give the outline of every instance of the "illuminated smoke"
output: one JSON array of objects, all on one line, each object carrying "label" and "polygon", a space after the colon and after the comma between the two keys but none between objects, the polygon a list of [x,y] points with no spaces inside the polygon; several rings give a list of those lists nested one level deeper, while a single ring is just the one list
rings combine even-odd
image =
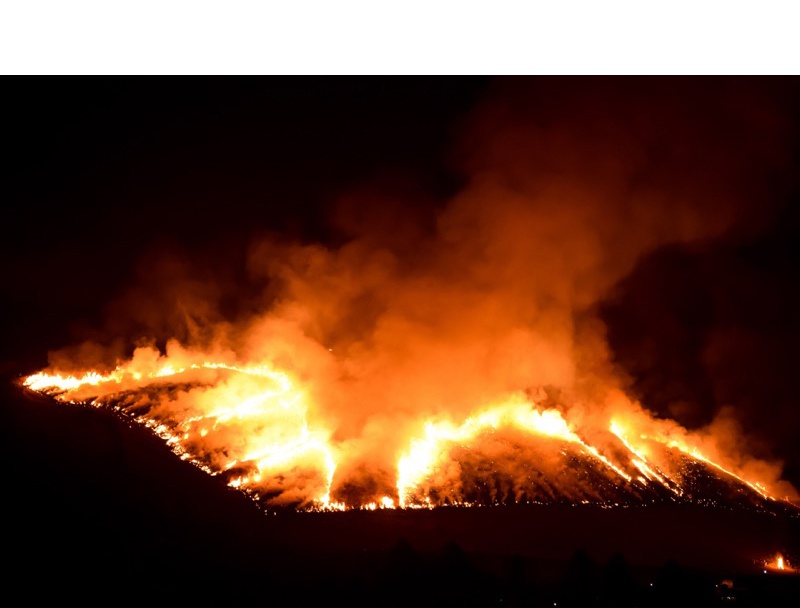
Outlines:
[{"label": "illuminated smoke", "polygon": [[[613,502],[621,500],[692,499],[691,471],[709,471],[762,499],[795,493],[779,480],[779,465],[747,457],[734,423],[723,415],[708,428],[691,432],[670,421],[656,418],[627,394],[626,379],[615,366],[596,307],[646,254],[671,243],[700,244],[759,223],[765,210],[751,203],[753,175],[776,162],[756,125],[738,117],[739,97],[719,96],[721,118],[710,125],[698,120],[687,102],[661,90],[635,89],[623,96],[602,87],[561,91],[559,104],[538,103],[537,91],[520,90],[512,80],[476,110],[453,155],[467,177],[465,187],[442,204],[420,207],[384,186],[363,190],[341,201],[335,222],[343,237],[340,245],[292,243],[269,237],[253,242],[247,266],[252,282],[267,285],[257,305],[229,320],[213,307],[219,292],[210,281],[169,281],[176,305],[153,299],[145,289],[127,305],[162,337],[166,319],[180,341],[170,341],[163,353],[153,346],[139,346],[131,359],[118,359],[105,368],[86,369],[62,352],[46,375],[29,376],[25,384],[63,399],[112,406],[154,429],[181,455],[266,504],[318,509],[559,500]],[[718,130],[729,124],[754,143],[743,157],[717,142]],[[90,356],[108,365],[107,352]]]}]

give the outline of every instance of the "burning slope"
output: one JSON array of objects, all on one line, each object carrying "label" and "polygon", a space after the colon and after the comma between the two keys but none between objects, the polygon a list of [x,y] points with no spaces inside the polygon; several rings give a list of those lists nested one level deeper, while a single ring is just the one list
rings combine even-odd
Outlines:
[{"label": "burning slope", "polygon": [[166,357],[149,347],[138,348],[130,361],[105,374],[91,371],[78,375],[38,373],[24,379],[25,387],[54,396],[58,401],[110,407],[152,429],[180,456],[246,493],[265,507],[290,506],[305,509],[379,508],[506,504],[526,502],[620,504],[670,501],[768,506],[774,496],[757,480],[746,479],[703,456],[691,435],[650,417],[618,394],[615,406],[605,408],[612,418],[596,418],[582,428],[574,425],[559,407],[521,393],[480,409],[456,424],[444,418],[419,421],[422,433],[407,436],[396,456],[391,488],[384,479],[364,472],[373,468],[369,461],[358,462],[348,475],[336,476],[337,461],[348,461],[348,440],[342,441],[311,414],[310,389],[294,377],[267,364],[247,365],[208,360],[173,343]]},{"label": "burning slope", "polygon": [[[54,354],[50,369],[25,379],[26,386],[67,401],[112,407],[152,428],[179,454],[267,505],[320,509],[539,501],[612,503],[659,500],[712,501],[734,499],[758,505],[796,493],[780,480],[780,464],[752,455],[733,415],[719,402],[709,425],[689,431],[666,417],[652,414],[632,398],[631,381],[611,352],[599,308],[643,258],[666,247],[712,247],[721,240],[757,231],[770,211],[760,198],[782,161],[780,122],[749,88],[740,96],[721,89],[697,91],[711,110],[701,114],[666,82],[612,86],[581,81],[549,96],[512,85],[473,112],[459,158],[464,187],[444,200],[430,201],[393,182],[362,189],[339,201],[334,220],[335,244],[290,242],[274,236],[252,240],[245,274],[250,283],[237,308],[227,266],[217,278],[209,268],[221,263],[208,253],[197,266],[161,254],[143,258],[140,283],[116,301],[107,343],[125,343],[120,352],[92,352],[97,345]],[[166,348],[138,347],[143,337]],[[735,151],[727,142],[748,142]]]},{"label": "burning slope", "polygon": [[[157,353],[149,349],[139,349],[130,364],[103,375],[92,371],[79,378],[38,374],[28,377],[24,384],[32,389],[54,394],[62,401],[90,401],[96,405],[112,405],[121,412],[132,416],[158,434],[182,458],[191,460],[213,475],[225,473],[231,485],[269,493],[275,503],[302,502],[309,494],[327,505],[327,490],[335,467],[326,436],[308,429],[305,397],[286,374],[263,366],[237,366],[218,362],[196,361],[184,357],[178,365],[159,360]],[[277,475],[286,467],[303,470],[304,482],[296,487],[282,488]]]}]

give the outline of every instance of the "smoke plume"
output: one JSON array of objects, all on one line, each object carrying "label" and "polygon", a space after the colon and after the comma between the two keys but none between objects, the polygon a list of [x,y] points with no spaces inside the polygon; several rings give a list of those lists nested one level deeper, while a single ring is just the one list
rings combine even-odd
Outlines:
[{"label": "smoke plume", "polygon": [[[331,471],[330,499],[353,505],[397,495],[398,461],[432,421],[457,427],[476,413],[514,398],[557,410],[582,441],[607,446],[600,451],[614,462],[607,428],[611,418],[628,420],[644,435],[688,441],[725,468],[778,488],[780,466],[748,457],[734,413],[724,410],[704,428],[690,432],[637,402],[628,376],[615,360],[600,309],[646,257],[668,246],[694,250],[748,238],[762,230],[775,212],[762,202],[770,177],[784,167],[781,114],[762,96],[723,80],[711,90],[683,80],[500,81],[460,126],[448,160],[463,185],[446,199],[429,198],[390,178],[366,185],[331,203],[331,242],[294,242],[269,234],[250,243],[243,294],[232,308],[228,302],[239,286],[223,279],[228,269],[216,263],[176,262],[182,253],[151,255],[142,262],[142,282],[112,306],[114,338],[134,330],[143,338],[137,356],[197,362],[219,360],[230,366],[266,364],[289,375],[304,391],[304,407],[292,421],[261,420],[257,433],[283,445],[306,430],[331,450],[310,455],[308,464],[282,470],[265,491],[290,504],[324,491],[326,471]],[[475,479],[481,461],[492,462],[500,478],[513,480],[525,463],[538,462],[538,475],[559,470],[558,449],[532,446],[510,434],[475,440],[468,449],[455,441],[429,484],[463,499],[464,479]],[[133,400],[158,421],[183,420],[237,394],[246,399],[250,380],[204,370],[173,394],[157,393],[155,403]],[[214,470],[226,468],[214,459],[231,451],[248,431],[235,424],[191,441],[191,450]],[[71,372],[104,362],[107,370],[120,363],[119,352],[85,346],[53,355],[53,370]],[[506,493],[519,499],[525,491],[510,481]],[[251,466],[241,460],[233,471],[246,477]],[[335,470],[320,463],[328,457],[335,462]],[[178,338],[160,355],[168,338]]]}]

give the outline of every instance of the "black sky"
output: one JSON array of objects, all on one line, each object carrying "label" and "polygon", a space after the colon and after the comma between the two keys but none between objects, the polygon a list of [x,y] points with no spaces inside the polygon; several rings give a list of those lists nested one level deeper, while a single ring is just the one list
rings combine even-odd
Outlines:
[{"label": "black sky", "polygon": [[[94,322],[101,309],[131,278],[132,269],[145,252],[164,247],[207,252],[230,257],[229,271],[237,272],[251,237],[265,231],[310,241],[329,238],[326,207],[343,193],[384,174],[405,173],[439,196],[453,189],[458,176],[443,163],[455,124],[477,101],[488,84],[488,79],[340,79],[299,77],[282,79],[211,79],[42,80],[17,85],[7,96],[3,138],[8,157],[4,182],[3,297],[12,312],[9,328],[32,327],[52,346],[70,339],[69,324]],[[25,332],[9,331],[3,359],[42,355]],[[54,307],[53,291],[63,294]]]},{"label": "black sky", "polygon": [[[531,112],[545,124],[565,99],[583,99],[582,118],[604,108],[596,99],[636,99],[640,87],[671,91],[665,102],[688,108],[683,115],[708,125],[707,139],[684,141],[690,183],[703,182],[696,160],[726,151],[747,159],[747,149],[755,144],[770,149],[776,129],[781,140],[769,171],[756,170],[752,192],[739,192],[748,211],[736,231],[700,245],[662,247],[641,260],[601,306],[615,360],[631,378],[631,387],[647,406],[692,428],[706,424],[724,407],[733,408],[753,443],[754,454],[786,460],[786,477],[800,487],[800,407],[796,389],[797,345],[800,343],[800,275],[798,272],[798,81],[792,78],[695,79],[518,79],[511,82],[489,78],[16,79],[4,94],[1,246],[4,307],[0,369],[7,378],[47,364],[47,352],[85,339],[105,337],[120,309],[115,305],[131,285],[141,282],[142,260],[161,252],[181,253],[193,267],[245,288],[245,260],[252,239],[269,233],[304,241],[335,243],[344,236],[330,221],[330,210],[344,195],[374,182],[407,189],[405,199],[419,200],[418,206],[430,210],[441,204],[464,183],[460,138],[474,111],[499,91],[522,91],[508,105],[531,103]],[[728,122],[719,118],[719,99],[726,99],[727,89],[767,99],[770,110],[745,109],[752,138],[738,138]],[[708,162],[713,180],[726,181],[724,172],[732,164]],[[660,183],[683,186],[681,175],[665,173]],[[222,304],[234,312],[245,304],[233,299]],[[664,151],[670,171],[682,165]],[[763,125],[767,145],[760,141],[758,125]]]}]

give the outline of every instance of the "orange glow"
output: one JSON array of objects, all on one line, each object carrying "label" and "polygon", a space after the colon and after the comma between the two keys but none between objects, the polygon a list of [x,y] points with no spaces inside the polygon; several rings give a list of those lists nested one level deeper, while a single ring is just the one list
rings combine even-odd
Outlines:
[{"label": "orange glow", "polygon": [[[577,444],[584,450],[626,481],[632,478],[600,455],[596,449],[582,441],[570,428],[560,413],[553,409],[541,410],[535,409],[535,405],[521,398],[513,398],[503,403],[476,413],[457,427],[446,421],[425,423],[425,438],[412,440],[410,450],[400,458],[398,465],[398,493],[400,506],[412,506],[411,496],[414,491],[447,456],[447,448],[456,445],[471,445],[481,434],[505,427],[518,429],[535,436],[546,436]],[[414,506],[425,506],[431,503],[427,498]]]},{"label": "orange glow", "polygon": [[[265,505],[317,510],[427,508],[443,505],[463,505],[558,500],[609,503],[634,497],[658,496],[655,486],[664,488],[677,499],[685,495],[680,456],[705,465],[746,486],[766,501],[774,499],[758,481],[748,480],[708,458],[691,441],[691,434],[670,423],[668,429],[616,393],[610,396],[614,406],[598,410],[592,419],[569,416],[573,410],[539,405],[526,394],[517,393],[461,417],[438,415],[411,421],[394,431],[407,433],[396,442],[394,493],[363,496],[355,502],[333,497],[339,487],[357,482],[348,479],[348,471],[370,466],[371,452],[348,453],[353,439],[338,437],[312,396],[314,386],[268,361],[240,363],[229,354],[217,353],[219,360],[171,342],[165,355],[150,347],[138,348],[130,360],[105,373],[93,370],[70,374],[39,372],[24,379],[25,387],[51,395],[59,401],[111,407],[145,425],[165,441],[175,453]],[[337,477],[339,460],[349,462],[345,473]]]},{"label": "orange glow", "polygon": [[[49,353],[50,367],[24,378],[24,386],[62,402],[111,409],[159,435],[177,455],[250,496],[264,509],[340,510],[539,503],[616,505],[677,503],[741,505],[769,512],[779,500],[799,498],[759,437],[749,437],[734,406],[755,407],[759,392],[714,378],[738,374],[748,359],[728,358],[728,340],[755,354],[768,344],[735,323],[737,310],[718,305],[727,289],[739,290],[739,247],[770,225],[780,207],[762,202],[758,195],[773,193],[774,176],[785,168],[786,129],[765,105],[724,85],[705,103],[672,103],[671,85],[622,87],[545,83],[528,88],[518,81],[497,84],[462,122],[463,132],[447,147],[447,180],[430,179],[427,154],[423,173],[368,168],[374,179],[351,189],[312,187],[309,196],[336,191],[333,200],[293,199],[288,181],[285,201],[254,194],[250,217],[222,210],[224,231],[197,232],[184,247],[157,247],[146,237],[129,250],[142,255],[127,285],[86,318],[103,318],[104,326],[85,331],[95,339]],[[680,360],[684,346],[691,351],[690,365],[662,365],[660,345],[685,318],[693,320],[684,337],[663,352]],[[661,289],[670,289],[683,258],[703,260],[678,298],[663,298]],[[704,291],[694,285],[726,259],[734,266]],[[644,395],[660,395],[659,403],[637,403],[633,386]],[[660,378],[672,369],[703,372],[690,377]],[[719,108],[711,128],[707,113],[693,114],[694,107]],[[692,403],[697,378],[703,378],[703,403]],[[734,150],[720,132],[752,145]],[[627,307],[649,313],[628,322]],[[182,225],[183,203],[169,219]],[[772,379],[755,367],[747,377]],[[710,422],[689,430],[681,421]],[[658,369],[654,383],[639,376]],[[755,310],[745,298],[741,312]]]},{"label": "orange glow", "polygon": [[788,573],[797,573],[798,571],[782,554],[778,553],[771,558],[764,561],[763,566],[766,572],[773,571],[771,572]]},{"label": "orange glow", "polygon": [[[130,411],[116,399],[128,400],[132,409],[147,409],[137,419],[164,440],[180,458],[190,460],[212,475],[224,475],[228,484],[259,497],[270,494],[272,502],[331,508],[328,491],[337,465],[325,429],[309,427],[307,416],[307,396],[289,375],[264,364],[248,365],[200,360],[173,343],[169,357],[163,357],[150,348],[138,348],[131,361],[106,374],[96,372],[74,375],[37,373],[25,379],[24,386],[48,394],[63,402],[89,402],[97,406],[111,405],[126,413]],[[173,383],[184,383],[189,387],[165,399],[150,400],[145,391],[166,387]],[[276,477],[290,471],[303,477],[303,492],[274,483]]]}]

